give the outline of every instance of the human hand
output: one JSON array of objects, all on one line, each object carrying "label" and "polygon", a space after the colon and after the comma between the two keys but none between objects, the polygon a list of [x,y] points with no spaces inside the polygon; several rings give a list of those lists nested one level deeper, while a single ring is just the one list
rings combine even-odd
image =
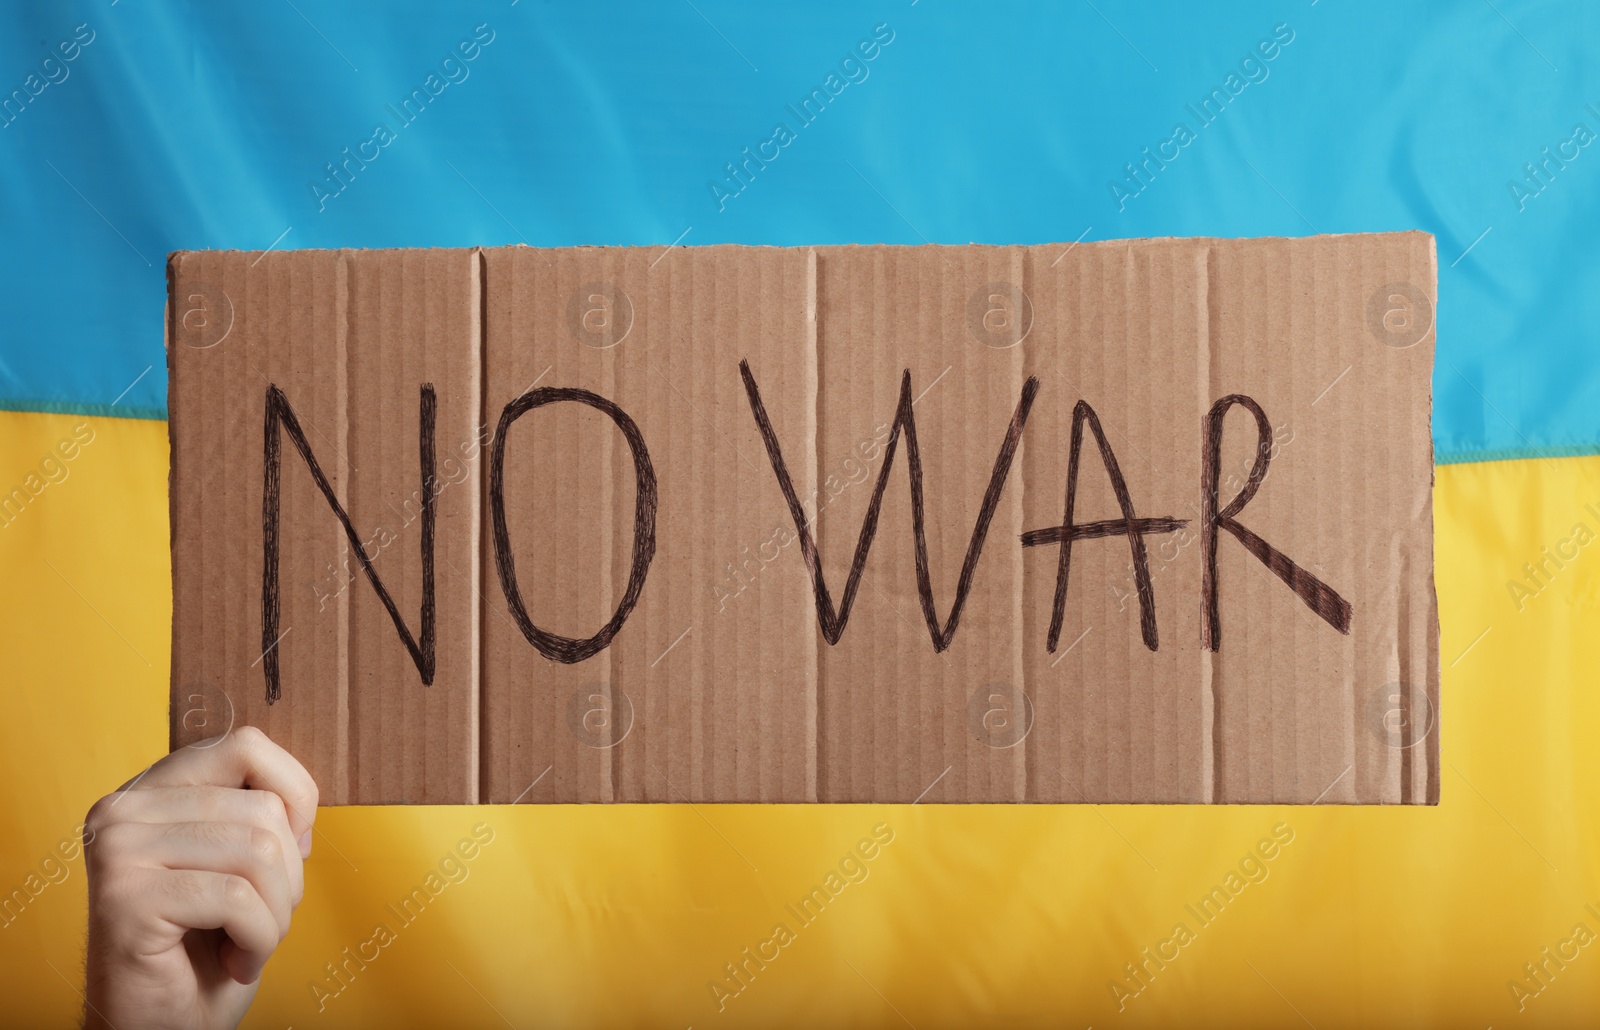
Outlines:
[{"label": "human hand", "polygon": [[85,1025],[128,1030],[150,1027],[236,1027],[254,998],[264,963],[288,931],[291,913],[304,895],[303,860],[309,856],[318,796],[316,784],[301,764],[258,729],[247,726],[175,751],[90,809],[85,824],[89,904]]}]

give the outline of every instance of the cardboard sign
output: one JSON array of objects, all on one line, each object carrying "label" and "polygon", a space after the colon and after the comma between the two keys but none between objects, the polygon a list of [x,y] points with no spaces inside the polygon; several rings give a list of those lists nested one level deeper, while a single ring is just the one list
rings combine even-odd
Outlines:
[{"label": "cardboard sign", "polygon": [[307,762],[327,803],[623,802],[1238,802],[1435,804],[1439,795],[1438,632],[1432,570],[1430,414],[1436,260],[1430,236],[1403,233],[1293,239],[1128,241],[1025,247],[622,248],[178,253],[170,258],[168,315],[174,602],[172,745],[249,722]]}]

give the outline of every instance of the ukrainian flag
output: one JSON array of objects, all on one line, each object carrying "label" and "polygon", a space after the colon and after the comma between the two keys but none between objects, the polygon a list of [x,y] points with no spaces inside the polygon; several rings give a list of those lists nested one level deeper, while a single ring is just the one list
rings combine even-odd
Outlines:
[{"label": "ukrainian flag", "polygon": [[[1424,229],[1438,240],[1436,560],[1443,650],[1441,803],[1435,808],[764,806],[385,808],[324,810],[305,900],[248,1019],[249,1026],[1291,1026],[1594,1026],[1600,1006],[1600,706],[1594,669],[1600,656],[1600,147],[1600,8],[1584,2],[1299,0],[1231,7],[1108,0],[962,7],[943,0],[771,7],[714,0],[605,5],[499,0],[385,6],[278,0],[246,7],[84,0],[10,6],[0,20],[0,642],[0,1024],[60,1025],[78,1014],[86,881],[76,830],[88,805],[165,752],[170,622],[164,256],[173,249],[622,244],[1030,243],[1152,236],[1253,236]],[[401,918],[398,901],[443,867],[450,885],[417,916]],[[790,911],[836,872],[849,886],[806,922]],[[465,837],[489,838],[469,864],[443,866]]]}]

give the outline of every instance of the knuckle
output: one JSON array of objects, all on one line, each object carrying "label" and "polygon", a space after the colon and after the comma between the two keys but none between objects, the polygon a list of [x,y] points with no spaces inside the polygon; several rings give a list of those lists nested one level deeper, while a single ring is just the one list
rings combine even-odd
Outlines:
[{"label": "knuckle", "polygon": [[135,825],[124,823],[113,823],[101,827],[95,835],[95,845],[93,852],[96,864],[102,868],[116,868],[130,863],[137,853],[135,838],[139,835]]},{"label": "knuckle", "polygon": [[233,733],[237,743],[240,747],[253,751],[258,749],[269,739],[263,730],[251,725],[234,728]]},{"label": "knuckle", "polygon": [[246,877],[228,873],[222,881],[221,892],[223,902],[229,909],[238,910],[253,907],[253,903],[257,896],[254,887]]},{"label": "knuckle", "polygon": [[274,792],[265,790],[253,792],[259,795],[256,803],[263,818],[271,824],[276,825],[280,823],[287,825],[287,809],[281,797]]},{"label": "knuckle", "polygon": [[110,823],[114,817],[113,803],[118,795],[112,794],[101,797],[95,801],[86,814],[84,819],[85,833],[98,837]]},{"label": "knuckle", "polygon": [[280,837],[275,832],[252,826],[247,833],[245,844],[248,857],[254,866],[270,870],[281,867],[283,860],[283,850]]}]

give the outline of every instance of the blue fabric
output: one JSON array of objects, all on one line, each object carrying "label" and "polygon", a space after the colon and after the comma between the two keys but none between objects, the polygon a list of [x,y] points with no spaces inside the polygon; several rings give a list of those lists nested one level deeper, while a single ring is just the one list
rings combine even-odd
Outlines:
[{"label": "blue fabric", "polygon": [[[0,296],[0,408],[57,409],[99,405],[119,413],[163,417],[163,257],[170,249],[602,244],[1032,242],[1170,235],[1282,235],[1423,228],[1438,237],[1440,295],[1435,430],[1439,461],[1600,451],[1600,377],[1580,374],[1600,320],[1595,232],[1600,225],[1600,149],[1571,143],[1577,124],[1600,135],[1600,8],[1590,2],[1290,3],[1226,7],[1105,1],[961,8],[944,1],[783,6],[704,0],[598,5],[545,2],[371,5],[272,0],[252,6],[122,2],[11,4],[0,16],[0,96],[20,92],[0,121],[0,203],[6,288]],[[1123,169],[1171,138],[1182,121],[1194,137],[1132,190]],[[793,133],[767,165],[731,181],[723,168],[772,138],[779,122]],[[1244,87],[1209,125],[1190,110],[1233,72]],[[833,73],[844,86],[808,125],[791,109]],[[43,64],[83,24],[94,36],[70,62]],[[378,157],[331,181],[326,169],[363,145]],[[409,125],[390,108],[420,88],[428,102]],[[1293,39],[1261,60],[1276,25]],[[481,24],[493,42],[456,52]],[[393,134],[386,145],[369,143],[380,123]]]}]

